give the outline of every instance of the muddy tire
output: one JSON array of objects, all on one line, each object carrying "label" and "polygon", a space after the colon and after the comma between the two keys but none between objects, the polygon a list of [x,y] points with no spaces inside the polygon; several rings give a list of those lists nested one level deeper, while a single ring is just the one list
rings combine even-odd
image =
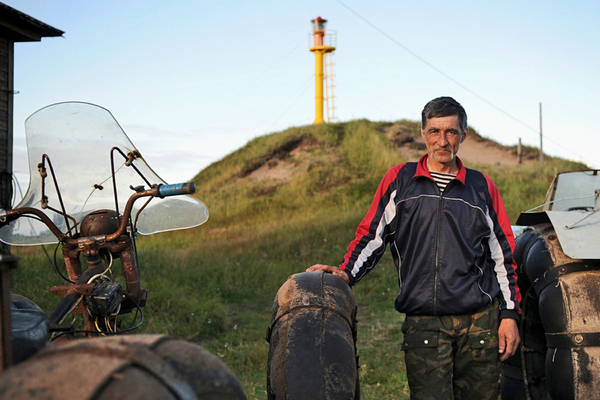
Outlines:
[{"label": "muddy tire", "polygon": [[54,400],[63,399],[163,399],[240,400],[246,398],[237,379],[221,360],[199,346],[174,337],[159,335],[133,335],[107,338],[83,339],[49,346],[30,360],[7,370],[0,375],[0,398],[25,400],[42,399]]},{"label": "muddy tire", "polygon": [[[519,265],[519,286],[525,296],[522,329],[524,348],[512,361],[512,366],[519,368],[512,377],[507,373],[503,383],[503,398],[517,399],[526,397],[526,390],[531,398],[575,399],[580,400],[597,398],[600,391],[600,298],[598,289],[600,285],[600,261],[571,259],[563,251],[553,226],[549,224],[542,224],[531,227],[516,239],[515,259]],[[542,361],[545,357],[545,367],[541,369]],[[505,395],[509,388],[512,396]]]},{"label": "muddy tire", "polygon": [[333,275],[320,272],[307,272],[291,276],[279,289],[273,304],[272,324],[267,333],[267,339],[270,344],[267,375],[267,387],[268,399],[295,400],[305,399],[318,400],[345,400],[360,399],[356,349],[356,305],[352,291],[342,279]]}]

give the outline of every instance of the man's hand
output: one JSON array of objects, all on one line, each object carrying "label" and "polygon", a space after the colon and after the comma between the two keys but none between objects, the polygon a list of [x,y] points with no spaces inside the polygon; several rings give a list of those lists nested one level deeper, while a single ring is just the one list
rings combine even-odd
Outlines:
[{"label": "man's hand", "polygon": [[499,344],[500,361],[504,361],[515,353],[517,349],[520,342],[520,338],[517,324],[516,320],[509,318],[505,318],[500,321],[500,325],[498,330]]},{"label": "man's hand", "polygon": [[348,285],[350,283],[348,275],[343,271],[337,267],[319,264],[316,264],[306,269],[307,272],[320,271],[330,273],[339,277],[345,281]]}]

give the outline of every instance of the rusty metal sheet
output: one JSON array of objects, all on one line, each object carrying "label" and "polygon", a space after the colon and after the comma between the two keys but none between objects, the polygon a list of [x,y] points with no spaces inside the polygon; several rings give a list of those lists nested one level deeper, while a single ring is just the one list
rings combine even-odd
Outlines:
[{"label": "rusty metal sheet", "polygon": [[600,259],[600,212],[568,211],[545,211],[555,229],[557,235],[562,248],[565,254],[574,259]]},{"label": "rusty metal sheet", "polygon": [[95,285],[90,283],[91,284],[79,284],[63,285],[53,286],[49,289],[51,293],[58,297],[65,297],[67,293],[71,290],[73,290],[78,293],[82,295],[88,295],[92,293],[94,289]]}]

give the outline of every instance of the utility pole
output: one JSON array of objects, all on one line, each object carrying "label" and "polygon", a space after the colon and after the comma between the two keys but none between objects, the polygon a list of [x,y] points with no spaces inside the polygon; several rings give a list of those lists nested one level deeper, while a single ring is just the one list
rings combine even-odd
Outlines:
[{"label": "utility pole", "polygon": [[542,104],[540,101],[539,106],[539,111],[540,127],[539,131],[540,135],[540,141],[539,160],[542,164],[544,160],[543,149],[543,143],[542,124]]}]

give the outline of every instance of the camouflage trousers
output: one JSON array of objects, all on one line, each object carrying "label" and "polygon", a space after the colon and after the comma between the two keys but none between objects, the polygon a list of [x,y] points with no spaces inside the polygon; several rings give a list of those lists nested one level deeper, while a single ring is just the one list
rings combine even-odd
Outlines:
[{"label": "camouflage trousers", "polygon": [[467,399],[490,399],[497,400],[499,395],[499,386],[500,364],[498,350],[499,309],[497,300],[490,305],[472,314],[449,316],[406,316],[402,329],[404,335],[403,348],[411,399],[418,400],[433,399],[437,400],[448,399],[462,400]]}]

